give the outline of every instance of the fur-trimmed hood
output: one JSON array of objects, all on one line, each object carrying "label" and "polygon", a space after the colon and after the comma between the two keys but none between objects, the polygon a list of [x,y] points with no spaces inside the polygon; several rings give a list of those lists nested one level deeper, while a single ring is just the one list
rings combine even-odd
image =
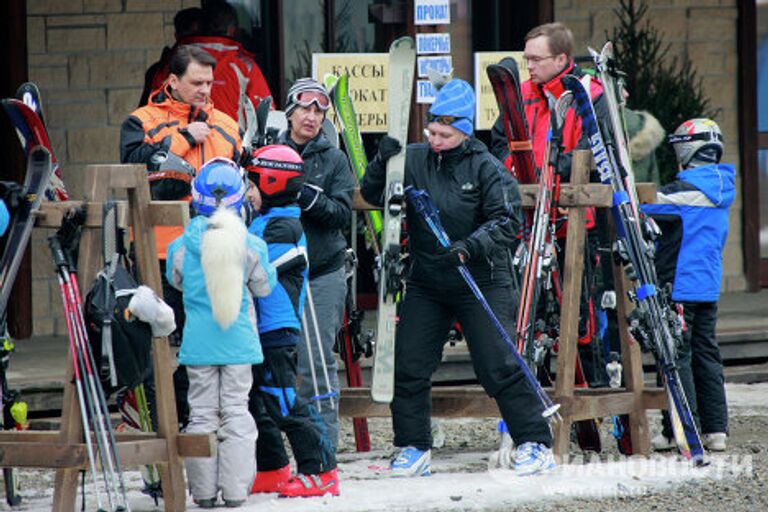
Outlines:
[{"label": "fur-trimmed hood", "polygon": [[[635,111],[639,127],[635,128],[637,130],[631,138],[629,142],[629,148],[633,161],[638,161],[650,155],[664,140],[666,133],[664,129],[659,122],[653,115],[646,111]],[[633,131],[631,125],[628,130]]]}]

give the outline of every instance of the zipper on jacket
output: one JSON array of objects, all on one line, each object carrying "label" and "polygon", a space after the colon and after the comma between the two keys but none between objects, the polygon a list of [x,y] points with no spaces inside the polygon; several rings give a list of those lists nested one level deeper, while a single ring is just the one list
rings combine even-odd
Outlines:
[{"label": "zipper on jacket", "polygon": [[487,257],[486,255],[486,260],[489,266],[490,270],[490,281],[493,282],[494,280],[494,263],[491,256],[489,254]]},{"label": "zipper on jacket", "polygon": [[442,153],[437,153],[437,171],[440,171],[441,169],[442,160],[443,158]]}]

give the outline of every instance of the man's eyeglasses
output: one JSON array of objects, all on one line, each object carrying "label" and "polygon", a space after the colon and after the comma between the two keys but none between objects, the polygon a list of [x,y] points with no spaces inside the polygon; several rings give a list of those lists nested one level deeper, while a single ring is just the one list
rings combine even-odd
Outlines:
[{"label": "man's eyeglasses", "polygon": [[322,93],[310,91],[304,91],[306,92],[301,92],[294,96],[294,100],[300,107],[309,108],[314,103],[322,111],[327,111],[330,106],[330,99]]},{"label": "man's eyeglasses", "polygon": [[546,60],[557,57],[557,55],[539,56],[526,56],[524,55],[522,59],[523,64],[526,68],[533,64],[536,65]]},{"label": "man's eyeglasses", "polygon": [[461,116],[441,115],[436,115],[428,112],[426,117],[428,123],[436,122],[437,123],[446,126],[450,126],[455,122],[461,120],[470,120],[466,117]]}]

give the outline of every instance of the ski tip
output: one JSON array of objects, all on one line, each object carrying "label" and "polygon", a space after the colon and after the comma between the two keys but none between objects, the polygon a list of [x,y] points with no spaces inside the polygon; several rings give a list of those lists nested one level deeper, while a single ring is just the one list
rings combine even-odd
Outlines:
[{"label": "ski tip", "polygon": [[42,162],[46,160],[51,160],[51,154],[49,150],[43,146],[38,145],[33,147],[30,151],[30,159],[36,162]]},{"label": "ski tip", "polygon": [[403,36],[393,41],[390,47],[390,51],[401,48],[408,49],[415,49],[415,44],[414,39],[409,36]]},{"label": "ski tip", "polygon": [[512,57],[505,57],[500,60],[498,64],[508,69],[517,75],[519,72],[519,67],[518,63],[516,59]]},{"label": "ski tip", "polygon": [[334,89],[338,83],[341,79],[341,76],[346,76],[344,75],[339,76],[331,73],[326,73],[323,78],[323,84],[329,94],[332,94]]}]

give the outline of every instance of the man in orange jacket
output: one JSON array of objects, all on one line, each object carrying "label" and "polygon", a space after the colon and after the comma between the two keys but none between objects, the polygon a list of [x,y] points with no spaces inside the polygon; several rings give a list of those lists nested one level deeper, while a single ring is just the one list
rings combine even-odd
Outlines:
[{"label": "man in orange jacket", "polygon": [[[241,139],[237,123],[228,115],[214,108],[210,95],[216,61],[209,53],[195,46],[183,45],[177,48],[169,62],[170,73],[165,86],[152,94],[147,105],[132,112],[121,127],[120,150],[121,162],[148,165],[148,178],[152,187],[153,199],[168,200],[190,199],[190,186],[193,176],[204,163],[216,157],[226,157],[238,162],[240,153]],[[154,229],[163,277],[168,244],[184,232],[183,226],[159,226]],[[167,285],[164,279],[163,288],[165,299],[174,309],[178,334],[185,323],[180,292]],[[179,399],[180,419],[184,419],[185,400]],[[174,166],[163,165],[173,161],[178,163]]]}]

